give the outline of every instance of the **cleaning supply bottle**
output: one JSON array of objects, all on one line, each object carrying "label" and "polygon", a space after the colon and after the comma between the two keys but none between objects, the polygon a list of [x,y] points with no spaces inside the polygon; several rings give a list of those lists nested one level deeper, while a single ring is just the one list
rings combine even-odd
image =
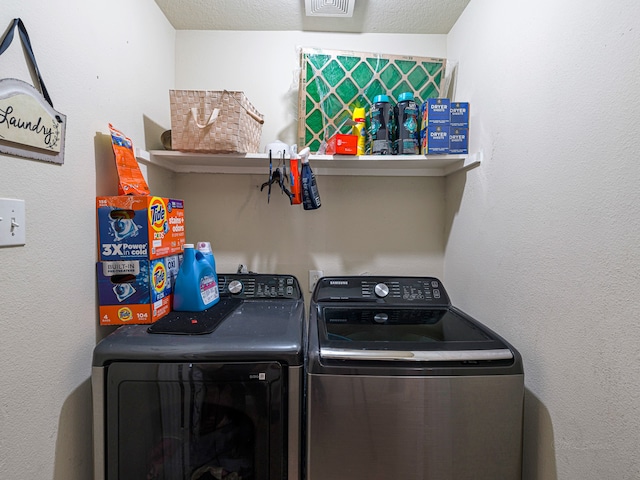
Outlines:
[{"label": "cleaning supply bottle", "polygon": [[352,115],[352,119],[354,123],[352,130],[353,134],[358,136],[357,147],[356,153],[358,156],[366,154],[366,140],[365,117],[365,108],[361,107],[355,107]]},{"label": "cleaning supply bottle", "polygon": [[212,251],[210,242],[206,242],[197,242],[196,247],[197,249],[211,265],[213,269],[216,284],[218,284],[218,280],[216,268],[215,258]]},{"label": "cleaning supply bottle", "polygon": [[394,153],[394,112],[391,106],[387,95],[377,95],[374,99],[374,103],[370,111],[371,118],[370,123],[372,146],[372,155],[390,155]]},{"label": "cleaning supply bottle", "polygon": [[220,298],[215,272],[208,260],[205,258],[203,254],[195,249],[193,244],[184,244],[184,257],[175,282],[173,297],[173,310],[178,311],[202,311],[207,309],[219,302]]},{"label": "cleaning supply bottle", "polygon": [[309,157],[310,151],[309,147],[305,147],[298,155],[301,157],[302,165],[301,177],[302,181],[302,192],[303,206],[305,210],[311,210],[320,208],[321,202],[315,176],[309,164]]},{"label": "cleaning supply bottle", "polygon": [[414,99],[414,94],[411,92],[404,92],[398,96],[398,103],[395,109],[395,122],[397,129],[396,150],[398,154],[404,154],[415,155],[420,153],[420,145],[418,125],[418,119],[419,109]]},{"label": "cleaning supply bottle", "polygon": [[290,146],[290,190],[292,194],[291,203],[293,205],[302,203],[301,176],[299,162],[300,158],[297,151],[297,145],[295,144]]}]

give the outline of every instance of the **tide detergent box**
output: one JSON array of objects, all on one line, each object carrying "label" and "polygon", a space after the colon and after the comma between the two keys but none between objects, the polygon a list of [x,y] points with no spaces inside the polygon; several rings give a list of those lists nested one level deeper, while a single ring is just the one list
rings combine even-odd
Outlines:
[{"label": "tide detergent box", "polygon": [[451,126],[449,133],[449,154],[468,154],[468,136],[469,128],[458,128]]},{"label": "tide detergent box", "polygon": [[185,231],[184,202],[180,200],[149,196],[126,196],[96,197],[99,256],[99,261],[108,261],[138,259],[154,259],[182,253],[186,235]]},{"label": "tide detergent box", "polygon": [[172,265],[179,263],[179,255],[150,260],[124,260],[97,262],[97,278],[99,305],[100,325],[149,324],[154,322],[171,312],[172,290],[172,284],[170,272]]},{"label": "tide detergent box", "polygon": [[450,102],[450,127],[458,127],[469,128],[469,102]]},{"label": "tide detergent box", "polygon": [[183,258],[183,254],[178,254],[180,255],[175,255],[164,257],[165,264],[167,273],[167,277],[169,284],[171,288],[175,283]]}]

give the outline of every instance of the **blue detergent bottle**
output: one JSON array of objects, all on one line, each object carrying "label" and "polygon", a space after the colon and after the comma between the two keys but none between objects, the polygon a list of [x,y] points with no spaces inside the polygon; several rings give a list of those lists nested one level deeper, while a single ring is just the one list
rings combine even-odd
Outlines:
[{"label": "blue detergent bottle", "polygon": [[205,258],[211,265],[214,271],[214,275],[216,276],[216,282],[217,280],[216,265],[214,255],[213,255],[210,242],[197,242],[196,247],[199,252],[202,253]]},{"label": "blue detergent bottle", "polygon": [[173,310],[178,311],[202,311],[207,309],[218,303],[220,299],[217,278],[215,271],[212,266],[202,253],[196,250],[193,244],[184,244],[184,258],[175,281],[173,303]]},{"label": "blue detergent bottle", "polygon": [[204,257],[210,264],[212,267],[216,284],[218,284],[218,278],[217,274],[215,258],[213,254],[210,242],[197,242],[196,247],[197,249]]}]

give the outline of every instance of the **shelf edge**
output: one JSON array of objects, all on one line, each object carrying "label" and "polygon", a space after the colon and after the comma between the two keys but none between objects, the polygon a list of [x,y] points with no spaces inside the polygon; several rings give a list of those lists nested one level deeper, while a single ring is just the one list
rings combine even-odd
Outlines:
[{"label": "shelf edge", "polygon": [[[468,171],[480,165],[482,155],[479,153],[470,155],[406,155],[382,157],[378,156],[346,156],[314,155],[310,156],[314,171],[318,175],[359,176],[447,176],[457,172]],[[211,154],[156,150],[148,151],[136,148],[136,157],[141,162],[161,167],[176,173],[252,174],[264,174],[268,166],[268,154],[253,153],[245,154]],[[273,159],[274,165],[277,165],[277,159]]]}]

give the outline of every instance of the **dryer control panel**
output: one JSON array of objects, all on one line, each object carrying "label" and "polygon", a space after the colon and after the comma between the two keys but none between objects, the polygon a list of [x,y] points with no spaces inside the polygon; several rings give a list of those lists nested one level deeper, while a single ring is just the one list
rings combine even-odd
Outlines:
[{"label": "dryer control panel", "polygon": [[294,276],[290,275],[258,274],[218,274],[219,290],[221,295],[226,295],[247,300],[256,299],[300,299],[302,296],[298,281]]},{"label": "dryer control panel", "polygon": [[323,277],[316,286],[312,299],[313,303],[330,302],[354,302],[358,303],[369,302],[393,305],[432,306],[450,306],[450,300],[441,282],[434,277],[347,276],[345,277]]}]

